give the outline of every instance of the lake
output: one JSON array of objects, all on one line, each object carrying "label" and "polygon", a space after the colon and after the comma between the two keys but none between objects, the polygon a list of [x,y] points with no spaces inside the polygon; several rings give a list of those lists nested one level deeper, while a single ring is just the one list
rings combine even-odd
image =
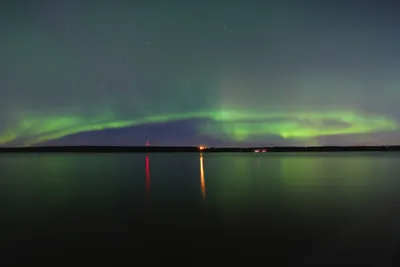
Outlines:
[{"label": "lake", "polygon": [[116,261],[129,260],[141,265],[157,263],[171,263],[195,266],[215,264],[241,263],[264,266],[275,263],[297,265],[318,265],[328,263],[366,263],[389,266],[395,261],[396,249],[399,244],[400,222],[400,181],[399,177],[400,153],[390,152],[305,153],[229,153],[77,154],[0,154],[0,190],[2,217],[1,237],[10,260],[21,260],[21,251],[42,251],[33,255],[37,259],[53,262],[67,260],[78,252],[90,257],[91,263],[115,264]]}]

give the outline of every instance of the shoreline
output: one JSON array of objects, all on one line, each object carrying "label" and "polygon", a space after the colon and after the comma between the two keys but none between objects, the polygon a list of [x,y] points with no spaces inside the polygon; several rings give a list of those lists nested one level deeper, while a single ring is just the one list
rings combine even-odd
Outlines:
[{"label": "shoreline", "polygon": [[224,152],[229,152],[246,153],[253,152],[257,149],[265,149],[266,153],[283,152],[385,152],[400,151],[400,146],[332,146],[310,147],[228,147],[212,147],[206,148],[178,146],[134,146],[130,147],[124,146],[61,146],[53,147],[47,146],[49,147],[0,147],[0,153],[176,153],[199,152],[209,153]]}]

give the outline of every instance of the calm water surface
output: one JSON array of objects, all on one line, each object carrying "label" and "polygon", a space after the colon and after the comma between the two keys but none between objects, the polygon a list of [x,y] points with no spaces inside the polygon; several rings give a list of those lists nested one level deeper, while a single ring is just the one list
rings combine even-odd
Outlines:
[{"label": "calm water surface", "polygon": [[244,262],[265,265],[275,262],[303,265],[327,263],[360,262],[375,263],[379,266],[389,266],[395,259],[400,229],[400,182],[399,175],[400,153],[277,153],[273,154],[221,153],[203,153],[155,154],[0,154],[0,181],[2,217],[2,237],[9,256],[23,248],[56,251],[42,257],[47,259],[62,255],[66,260],[69,249],[80,250],[86,254],[93,250],[92,262],[113,263],[124,256],[144,264],[173,262],[188,265],[200,265]]}]

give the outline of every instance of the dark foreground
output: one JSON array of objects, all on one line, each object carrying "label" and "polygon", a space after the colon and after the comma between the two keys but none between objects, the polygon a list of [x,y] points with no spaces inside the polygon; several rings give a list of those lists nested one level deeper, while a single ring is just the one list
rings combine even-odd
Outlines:
[{"label": "dark foreground", "polygon": [[181,152],[201,152],[205,153],[216,152],[254,152],[255,149],[259,150],[264,149],[268,152],[355,152],[400,151],[400,146],[330,146],[308,147],[211,147],[204,149],[197,147],[173,146],[133,146],[129,147],[109,146],[48,146],[44,147],[0,147],[0,153],[58,153],[62,152],[75,153],[129,153],[137,152],[137,153],[160,152],[176,153]]},{"label": "dark foreground", "polygon": [[2,262],[46,263],[61,266],[66,262],[73,264],[112,265],[125,262],[135,265],[167,264],[194,266],[239,264],[251,266],[314,266],[345,264],[367,264],[371,266],[395,266],[400,235],[400,204],[398,172],[399,153],[272,154],[236,153],[202,154],[197,153],[179,154],[107,154],[103,155],[61,154],[43,154],[0,155],[0,162],[2,218],[1,222]]}]

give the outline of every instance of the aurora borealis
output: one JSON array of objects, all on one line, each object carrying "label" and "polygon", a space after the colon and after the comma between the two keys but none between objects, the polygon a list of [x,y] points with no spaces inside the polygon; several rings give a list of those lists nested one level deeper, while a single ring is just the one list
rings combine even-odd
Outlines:
[{"label": "aurora borealis", "polygon": [[90,144],[113,145],[142,145],[151,135],[151,142],[162,145],[196,145],[200,142],[215,145],[257,144],[290,145],[389,145],[399,143],[400,97],[400,62],[400,39],[397,35],[400,18],[395,12],[397,6],[391,6],[383,1],[251,1],[222,2],[218,1],[102,1],[84,4],[80,1],[15,1],[0,10],[2,41],[0,45],[0,146],[12,146]]}]

